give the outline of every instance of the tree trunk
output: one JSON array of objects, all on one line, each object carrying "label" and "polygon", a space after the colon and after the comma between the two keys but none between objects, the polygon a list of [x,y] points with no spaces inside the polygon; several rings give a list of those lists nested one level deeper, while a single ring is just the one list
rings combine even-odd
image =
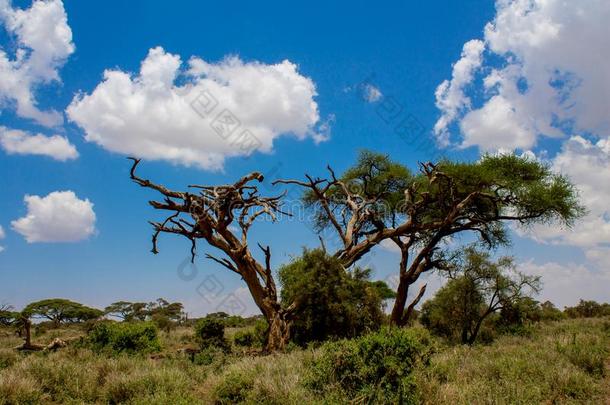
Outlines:
[{"label": "tree trunk", "polygon": [[31,321],[27,318],[24,322],[23,328],[25,336],[24,339],[25,337],[24,347],[31,347]]},{"label": "tree trunk", "polygon": [[407,280],[408,250],[408,246],[403,244],[399,244],[401,251],[401,259],[399,267],[399,284],[397,288],[397,293],[390,319],[390,324],[394,326],[401,326],[401,325],[408,295],[409,284]]},{"label": "tree trunk", "polygon": [[272,318],[268,319],[269,325],[269,331],[265,351],[269,352],[282,351],[288,343],[290,338],[290,321],[286,320],[285,314],[280,311]]},{"label": "tree trunk", "polygon": [[391,325],[396,326],[401,326],[402,321],[407,299],[408,294],[409,284],[401,279],[397,289],[397,293],[390,320]]},{"label": "tree trunk", "polygon": [[468,342],[469,346],[474,344],[479,332],[481,326],[484,320],[489,314],[490,313],[487,313],[481,317],[476,324],[474,329],[471,334],[470,339],[469,337]]}]

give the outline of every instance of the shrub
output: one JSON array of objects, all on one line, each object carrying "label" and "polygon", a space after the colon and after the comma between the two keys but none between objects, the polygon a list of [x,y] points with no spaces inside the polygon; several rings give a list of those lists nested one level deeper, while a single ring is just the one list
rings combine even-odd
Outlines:
[{"label": "shrub", "polygon": [[117,353],[127,353],[131,354],[138,353],[149,353],[161,350],[156,326],[150,322],[122,323],[115,323],[105,322],[97,324],[88,335],[87,341],[94,350],[99,351],[109,351]]},{"label": "shrub", "polygon": [[384,328],[380,331],[351,340],[343,340],[325,343],[321,348],[321,354],[310,366],[310,371],[305,383],[317,393],[321,394],[337,388],[349,398],[364,396],[375,403],[393,403],[404,400],[411,403],[416,401],[415,387],[411,375],[415,365],[422,362],[427,363],[433,351],[430,335],[426,331],[419,329]]},{"label": "shrub", "polygon": [[227,351],[229,346],[224,336],[225,325],[224,322],[216,317],[206,317],[197,321],[195,328],[195,335],[199,342],[202,349],[210,347],[217,347]]},{"label": "shrub", "polygon": [[237,331],[233,337],[234,343],[238,346],[250,347],[254,345],[255,341],[257,340],[256,335],[254,330],[241,330]]},{"label": "shrub", "polygon": [[356,268],[350,271],[346,270],[340,260],[327,254],[322,249],[304,250],[302,255],[279,269],[282,302],[289,303],[300,302],[291,326],[292,340],[303,347],[309,342],[332,339],[354,337],[370,331],[379,329],[384,319],[383,311],[384,299],[393,298],[395,293],[382,281],[370,282],[371,269]]},{"label": "shrub", "polygon": [[224,350],[215,346],[211,346],[204,349],[198,353],[194,357],[194,363],[197,365],[203,365],[207,366],[212,365],[219,367],[226,363],[227,357]]}]

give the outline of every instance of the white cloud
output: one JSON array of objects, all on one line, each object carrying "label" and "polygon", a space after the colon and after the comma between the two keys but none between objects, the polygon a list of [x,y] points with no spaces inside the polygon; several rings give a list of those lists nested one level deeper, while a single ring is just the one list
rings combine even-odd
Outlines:
[{"label": "white cloud", "polygon": [[508,100],[500,95],[496,95],[489,100],[482,108],[469,112],[463,119],[460,124],[460,128],[465,137],[463,144],[465,147],[477,145],[484,151],[488,151],[511,150],[515,148],[527,149],[533,146],[536,136],[532,132],[520,125],[520,122],[517,116],[517,112]]},{"label": "white cloud", "polygon": [[582,265],[574,264],[561,264],[552,262],[541,264],[537,264],[531,260],[518,264],[518,269],[523,272],[530,275],[540,276],[543,284],[543,289],[537,300],[544,301],[549,300],[559,307],[572,306],[578,303],[579,299],[591,299],[603,302],[610,302],[610,291],[607,286],[610,285],[610,273],[607,268],[604,270],[593,270]]},{"label": "white cloud", "polygon": [[576,184],[580,192],[581,200],[588,210],[587,215],[576,223],[573,228],[535,226],[528,235],[543,243],[572,245],[583,248],[588,258],[597,263],[603,264],[602,257],[610,258],[610,207],[608,200],[610,193],[610,142],[607,138],[594,143],[579,136],[575,136],[565,142],[560,153],[553,159],[552,166],[555,171],[565,174]]},{"label": "white cloud", "polygon": [[67,21],[67,17],[61,0],[34,1],[31,7],[25,10],[13,8],[8,0],[0,0],[0,21],[4,26],[11,37],[15,37],[17,49],[12,57],[5,50],[0,48],[0,107],[4,107],[8,104],[15,103],[17,114],[22,117],[34,119],[40,124],[48,126],[55,126],[64,122],[61,113],[53,110],[43,111],[38,108],[34,90],[40,85],[60,81],[58,71],[68,58],[74,51],[74,45],[72,41],[72,33]]},{"label": "white cloud", "polygon": [[[221,169],[226,157],[247,155],[255,151],[270,152],[275,138],[283,134],[294,134],[299,140],[310,136],[319,142],[324,136],[316,133],[315,126],[319,120],[315,86],[312,80],[299,74],[296,65],[288,61],[270,65],[257,62],[244,62],[236,57],[230,57],[218,63],[209,63],[193,56],[188,63],[188,71],[181,71],[181,57],[164,52],[161,46],[150,50],[142,63],[139,75],[134,76],[119,70],[104,71],[104,80],[89,94],[76,96],[67,109],[68,117],[86,131],[86,139],[114,152],[211,169]],[[221,131],[222,137],[212,127],[217,116],[226,109],[238,120],[224,127],[233,131]]]},{"label": "white cloud", "polygon": [[382,92],[375,86],[369,83],[368,83],[364,85],[363,91],[363,95],[364,99],[370,103],[374,103],[380,100],[383,96]]},{"label": "white cloud", "polygon": [[[497,144],[501,147],[520,148],[532,147],[540,135],[559,137],[587,131],[605,137],[610,136],[610,53],[608,42],[610,27],[606,22],[610,17],[610,2],[602,0],[564,1],[559,0],[497,0],[496,5],[496,17],[485,27],[484,42],[486,50],[491,56],[480,63],[466,48],[470,41],[464,47],[461,59],[455,64],[452,82],[443,82],[437,91],[437,104],[442,114],[435,128],[438,136],[446,135],[445,129],[455,120],[459,120],[465,146],[478,145],[487,151]],[[477,82],[473,70],[485,75],[483,82],[483,104],[473,109],[462,89]],[[464,64],[463,75],[456,75],[456,68]],[[491,119],[498,119],[498,128],[491,124]]]},{"label": "white cloud", "polygon": [[33,195],[25,195],[24,200],[27,205],[27,212],[26,216],[11,222],[13,230],[23,235],[28,243],[43,242],[74,242],[86,239],[95,232],[95,226],[96,216],[93,210],[93,205],[88,199],[82,200],[77,197],[73,191],[55,191],[44,197]]},{"label": "white cloud", "polygon": [[452,75],[452,79],[443,81],[437,88],[435,93],[436,99],[436,106],[442,111],[442,115],[436,123],[434,127],[434,131],[441,139],[443,143],[447,143],[447,127],[457,116],[460,111],[470,106],[471,102],[469,98],[464,94],[464,88],[473,80],[474,72],[482,64],[482,55],[484,48],[484,43],[480,40],[471,40],[464,44],[460,60],[453,65]]},{"label": "white cloud", "polygon": [[28,154],[49,156],[56,160],[63,161],[78,158],[78,153],[75,147],[69,142],[67,138],[57,135],[47,136],[40,134],[32,134],[25,131],[9,129],[0,125],[0,146],[9,154],[30,155]]}]

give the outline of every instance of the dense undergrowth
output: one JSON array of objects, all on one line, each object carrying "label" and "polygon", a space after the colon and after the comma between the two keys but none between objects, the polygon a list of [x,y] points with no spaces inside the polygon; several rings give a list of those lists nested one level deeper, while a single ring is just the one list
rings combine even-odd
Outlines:
[{"label": "dense undergrowth", "polygon": [[[229,350],[203,353],[192,359],[177,349],[198,344],[192,329],[182,328],[158,335],[161,351],[143,354],[114,353],[84,344],[78,338],[84,334],[78,327],[66,327],[36,336],[34,340],[43,344],[57,337],[70,340],[69,346],[55,352],[23,354],[13,350],[20,342],[10,329],[0,329],[0,404],[60,403],[65,404],[100,403],[166,404],[217,403],[277,404],[412,403],[441,404],[576,403],[606,403],[609,399],[610,318],[576,319],[536,324],[531,333],[521,336],[500,336],[492,344],[471,346],[451,345],[433,339],[422,329],[416,327],[405,331],[382,331],[351,340],[331,342],[316,348],[296,348],[286,353],[263,356],[241,345],[235,345]],[[229,342],[243,335],[243,329],[229,329],[226,334]],[[111,342],[112,332],[101,331]]]}]

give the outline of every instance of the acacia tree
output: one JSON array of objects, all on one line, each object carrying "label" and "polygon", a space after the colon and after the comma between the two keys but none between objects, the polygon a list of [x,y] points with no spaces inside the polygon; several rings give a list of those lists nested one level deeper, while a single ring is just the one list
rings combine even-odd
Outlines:
[{"label": "acacia tree", "polygon": [[153,208],[171,213],[163,222],[151,222],[154,229],[152,240],[154,254],[158,253],[157,240],[161,233],[177,234],[186,237],[191,243],[191,254],[194,261],[198,240],[205,240],[208,244],[222,253],[222,258],[206,253],[207,257],[242,277],[246,284],[254,300],[269,324],[266,349],[270,351],[282,349],[288,341],[290,332],[289,325],[297,305],[282,306],[278,299],[278,294],[271,267],[271,250],[269,246],[258,245],[265,257],[264,264],[257,261],[251,252],[248,237],[249,230],[257,218],[268,216],[275,222],[277,214],[282,212],[280,206],[283,195],[272,197],[260,197],[256,183],[263,182],[263,175],[255,171],[232,184],[214,186],[191,185],[188,192],[174,191],[135,175],[140,160],[134,158],[130,174],[132,180],[143,187],[158,191],[163,197],[163,201],[149,201]]},{"label": "acacia tree", "polygon": [[5,326],[10,326],[19,315],[18,313],[14,311],[14,307],[12,305],[6,304],[0,304],[0,325]]},{"label": "acacia tree", "polygon": [[491,315],[499,311],[512,311],[524,301],[530,301],[530,295],[540,292],[540,277],[528,276],[516,271],[512,257],[501,257],[496,262],[492,260],[489,253],[478,250],[471,246],[460,252],[447,268],[450,281],[436,293],[433,299],[423,304],[421,320],[425,326],[439,333],[449,336],[457,335],[463,344],[473,345],[485,320]]},{"label": "acacia tree", "polygon": [[85,321],[98,318],[103,315],[103,312],[97,309],[88,307],[76,302],[65,299],[53,298],[55,299],[47,299],[31,303],[25,307],[22,313],[28,318],[33,317],[44,318],[50,320],[56,328],[63,322]]},{"label": "acacia tree", "polygon": [[129,317],[132,316],[133,310],[133,303],[124,301],[118,301],[111,304],[104,309],[104,314],[115,316],[123,320],[128,320]]},{"label": "acacia tree", "polygon": [[340,247],[335,254],[345,267],[351,266],[383,241],[390,240],[399,246],[401,254],[397,295],[391,316],[392,324],[401,326],[407,323],[414,307],[424,294],[425,285],[414,300],[407,308],[408,289],[424,272],[443,267],[446,261],[440,248],[443,242],[459,233],[474,232],[489,248],[509,242],[504,224],[509,220],[525,225],[558,222],[568,226],[584,212],[573,186],[565,177],[554,173],[545,165],[533,160],[512,155],[484,156],[477,162],[459,163],[447,161],[419,164],[419,172],[413,174],[405,167],[380,154],[365,151],[361,153],[356,165],[339,177],[328,167],[329,176],[325,178],[307,176],[305,181],[290,179],[273,182],[302,186],[306,191],[302,200],[314,211],[318,230],[333,229],[340,241]]}]

